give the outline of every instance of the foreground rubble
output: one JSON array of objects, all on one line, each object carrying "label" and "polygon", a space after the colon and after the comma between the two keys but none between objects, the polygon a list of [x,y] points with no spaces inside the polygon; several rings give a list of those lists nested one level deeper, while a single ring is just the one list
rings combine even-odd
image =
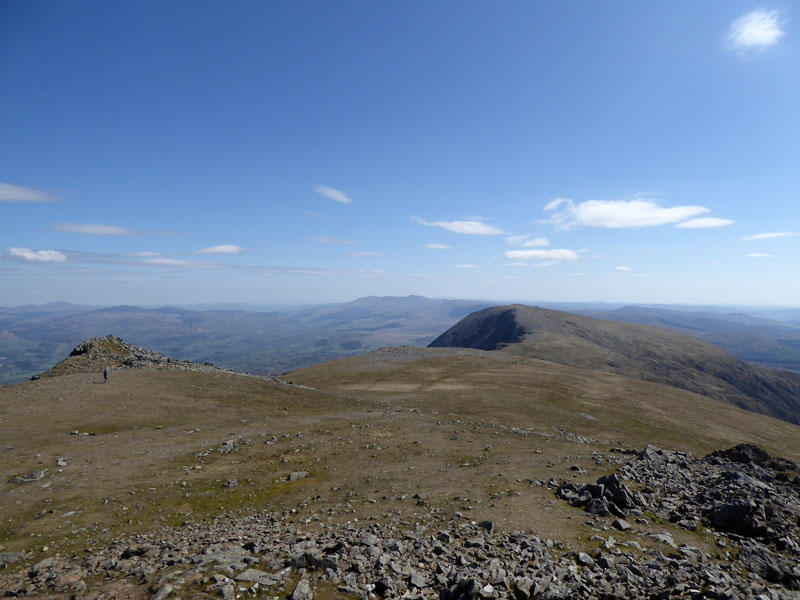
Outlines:
[{"label": "foreground rubble", "polygon": [[[797,538],[800,519],[800,467],[791,461],[773,458],[760,448],[744,444],[728,450],[715,452],[699,460],[688,453],[667,451],[649,445],[639,456],[621,467],[618,474],[601,477],[596,484],[580,485],[568,481],[559,487],[556,496],[594,515],[620,517],[615,523],[619,529],[629,527],[625,517],[634,517],[640,523],[669,522],[689,531],[706,530],[715,537],[719,548],[731,548],[723,554],[732,573],[739,572],[747,582],[760,586],[764,583],[777,584],[781,595],[794,591],[788,597],[800,597],[800,545]],[[737,597],[718,594],[719,586],[727,582],[716,573],[710,580],[717,597]],[[674,546],[670,534],[661,534],[661,540]],[[632,491],[622,480],[637,484],[639,489]],[[687,554],[686,548],[676,548],[683,556]]]},{"label": "foreground rubble", "polygon": [[0,577],[0,587],[8,597],[55,593],[56,597],[112,598],[124,583],[127,598],[236,598],[261,597],[309,600],[315,597],[482,599],[507,598],[661,599],[676,598],[759,599],[800,598],[800,546],[796,543],[800,503],[796,464],[774,459],[745,446],[697,459],[688,454],[650,447],[596,484],[563,483],[555,494],[619,530],[635,529],[640,524],[673,524],[686,529],[707,529],[717,539],[717,553],[690,546],[678,546],[668,532],[650,535],[663,549],[647,549],[634,540],[618,544],[611,535],[591,537],[595,549],[580,553],[530,532],[499,533],[491,522],[469,521],[457,513],[447,521],[428,515],[414,523],[395,519],[383,524],[348,523],[337,525],[311,520],[301,525],[290,522],[291,514],[264,513],[244,518],[226,517],[210,522],[194,523],[121,540],[105,548],[86,548],[83,557],[58,554],[32,564],[31,556],[7,552],[11,573]]}]

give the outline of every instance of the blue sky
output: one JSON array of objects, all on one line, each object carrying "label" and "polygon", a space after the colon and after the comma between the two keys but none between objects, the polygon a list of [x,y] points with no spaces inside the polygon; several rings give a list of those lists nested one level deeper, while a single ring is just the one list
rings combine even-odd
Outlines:
[{"label": "blue sky", "polygon": [[320,2],[51,2],[7,0],[0,4],[0,305],[66,301],[97,304],[336,302],[366,295],[407,295],[527,300],[800,305],[800,36],[797,4],[737,2]]}]

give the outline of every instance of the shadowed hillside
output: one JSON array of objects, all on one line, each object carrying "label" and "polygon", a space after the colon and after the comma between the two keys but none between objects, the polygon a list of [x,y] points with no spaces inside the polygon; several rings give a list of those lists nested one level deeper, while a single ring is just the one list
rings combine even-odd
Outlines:
[{"label": "shadowed hillside", "polygon": [[566,313],[522,305],[512,305],[486,309],[473,313],[452,327],[432,342],[430,347],[462,347],[501,351],[569,365],[611,372],[646,381],[661,383],[732,403],[745,409],[773,416],[792,423],[800,423],[800,376],[793,373],[769,370],[751,365],[710,344],[682,334],[657,328],[595,319]]}]

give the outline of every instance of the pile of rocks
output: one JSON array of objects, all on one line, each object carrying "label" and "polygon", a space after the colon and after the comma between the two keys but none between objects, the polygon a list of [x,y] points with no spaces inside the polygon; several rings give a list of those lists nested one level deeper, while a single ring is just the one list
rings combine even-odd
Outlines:
[{"label": "pile of rocks", "polygon": [[684,452],[672,452],[649,446],[638,456],[619,469],[622,478],[638,484],[641,489],[633,492],[615,475],[601,477],[596,484],[583,485],[567,482],[558,487],[557,496],[595,515],[634,516],[650,513],[658,520],[673,523],[692,532],[703,527],[716,537],[721,548],[730,544],[738,550],[737,563],[752,575],[792,590],[800,590],[800,545],[798,541],[798,524],[800,520],[800,467],[791,461],[772,458],[762,449],[749,445],[741,445],[729,450],[715,452],[699,460]]},{"label": "pile of rocks", "polygon": [[176,370],[212,373],[241,374],[235,371],[216,367],[209,363],[196,363],[186,360],[180,360],[168,357],[156,352],[132,345],[115,336],[108,336],[92,338],[81,343],[74,349],[67,358],[48,371],[35,375],[31,379],[56,376],[72,373],[101,371],[105,368]]}]

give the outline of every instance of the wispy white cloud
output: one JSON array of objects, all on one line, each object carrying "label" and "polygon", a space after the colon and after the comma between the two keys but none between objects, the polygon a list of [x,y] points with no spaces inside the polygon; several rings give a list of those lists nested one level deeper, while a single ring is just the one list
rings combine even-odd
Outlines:
[{"label": "wispy white cloud", "polygon": [[357,242],[342,239],[337,237],[331,236],[322,236],[313,238],[313,241],[323,244],[336,244],[355,245]]},{"label": "wispy white cloud", "polygon": [[674,227],[692,229],[715,228],[731,225],[735,223],[733,220],[720,218],[708,217],[698,218],[679,223]]},{"label": "wispy white cloud", "polygon": [[543,262],[533,265],[534,268],[544,268],[552,266],[558,264],[558,261],[552,260],[547,261]]},{"label": "wispy white cloud", "polygon": [[97,224],[58,223],[57,223],[50,228],[56,231],[92,235],[132,236],[137,234],[132,230],[121,227],[111,225]]},{"label": "wispy white cloud", "polygon": [[748,258],[774,258],[774,255],[766,253],[750,253],[745,255]]},{"label": "wispy white cloud", "polygon": [[439,227],[452,232],[457,233],[471,235],[502,235],[508,233],[500,229],[491,225],[478,221],[428,221],[424,219],[412,216],[412,220],[422,225],[432,227]]},{"label": "wispy white cloud", "polygon": [[151,265],[162,266],[187,266],[198,265],[198,263],[193,263],[189,261],[178,259],[166,257],[158,257],[156,258],[150,258],[140,261],[142,263]]},{"label": "wispy white cloud", "polygon": [[47,203],[60,201],[60,199],[53,195],[36,189],[0,182],[0,202],[37,203]]},{"label": "wispy white cloud", "polygon": [[425,245],[425,248],[439,250],[451,250],[454,248],[453,247],[446,244],[440,243],[431,243]]},{"label": "wispy white cloud", "polygon": [[506,263],[506,266],[513,267],[525,267],[529,264],[528,263],[522,262],[513,262],[509,263]]},{"label": "wispy white cloud", "polygon": [[644,199],[607,201],[603,200],[590,200],[575,204],[571,199],[558,198],[544,206],[544,210],[554,214],[544,222],[565,230],[579,226],[615,229],[620,228],[641,228],[676,223],[711,211],[704,207],[695,205],[663,207],[653,201]]},{"label": "wispy white cloud", "polygon": [[475,265],[466,263],[464,264],[459,264],[454,266],[454,268],[465,269],[470,269],[479,268]]},{"label": "wispy white cloud", "polygon": [[10,257],[30,262],[57,263],[66,262],[67,256],[62,252],[54,250],[32,250],[28,248],[16,247],[9,247],[9,254]]},{"label": "wispy white cloud", "polygon": [[314,188],[315,192],[336,202],[344,204],[351,204],[353,201],[346,193],[334,188],[322,185],[319,185]]},{"label": "wispy white cloud", "polygon": [[523,234],[521,235],[513,235],[505,238],[506,242],[511,245],[519,245],[532,236],[529,234]]},{"label": "wispy white cloud", "polygon": [[614,267],[614,270],[619,271],[632,271],[632,268],[625,266],[621,265],[619,266]]},{"label": "wispy white cloud", "polygon": [[245,248],[236,245],[224,244],[222,245],[217,245],[189,252],[188,255],[228,255],[239,254],[245,251]]},{"label": "wispy white cloud", "polygon": [[353,252],[348,254],[351,256],[362,256],[379,257],[384,256],[384,253],[380,252],[370,251],[359,251],[357,252]]},{"label": "wispy white cloud", "polygon": [[583,272],[573,272],[575,273],[571,273],[570,276],[580,277],[585,276],[585,273]]},{"label": "wispy white cloud", "polygon": [[523,245],[525,247],[540,247],[549,246],[550,242],[548,238],[544,237],[539,237],[541,238],[537,238],[530,240],[526,241]]},{"label": "wispy white cloud", "polygon": [[509,260],[523,260],[562,261],[571,261],[579,259],[580,255],[575,251],[567,249],[554,249],[550,250],[510,250],[503,253]]},{"label": "wispy white cloud", "polygon": [[800,235],[800,232],[773,232],[769,233],[764,233],[752,235],[741,239],[741,241],[752,241],[770,239],[780,238],[785,237],[791,237]]},{"label": "wispy white cloud", "polygon": [[130,257],[136,257],[143,258],[156,257],[163,256],[159,253],[147,251],[143,251],[139,252],[129,253],[123,254],[123,256]]},{"label": "wispy white cloud", "polygon": [[784,34],[781,24],[779,12],[775,10],[758,9],[740,17],[731,24],[727,37],[728,48],[740,53],[744,53],[762,50],[777,43]]}]

